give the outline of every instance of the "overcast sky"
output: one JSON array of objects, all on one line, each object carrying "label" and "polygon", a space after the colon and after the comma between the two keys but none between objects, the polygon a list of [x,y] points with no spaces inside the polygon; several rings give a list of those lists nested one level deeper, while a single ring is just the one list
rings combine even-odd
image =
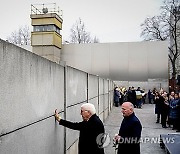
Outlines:
[{"label": "overcast sky", "polygon": [[31,11],[31,4],[37,4],[56,3],[60,8],[63,12],[63,26],[62,35],[63,39],[67,40],[70,33],[70,29],[75,22],[80,18],[85,23],[86,29],[90,32],[92,36],[97,36],[101,42],[130,42],[139,41],[143,40],[140,37],[141,29],[140,25],[146,17],[151,17],[159,14],[159,9],[162,4],[162,0],[1,0],[0,11],[1,16],[0,21],[0,38],[5,40],[12,32],[19,29],[19,27],[27,25],[31,28],[31,21],[30,17]]}]

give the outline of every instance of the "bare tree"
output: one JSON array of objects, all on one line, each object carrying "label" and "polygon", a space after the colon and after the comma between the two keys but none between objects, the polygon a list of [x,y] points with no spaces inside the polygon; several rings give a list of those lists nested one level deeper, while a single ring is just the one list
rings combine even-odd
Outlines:
[{"label": "bare tree", "polygon": [[169,35],[169,31],[166,24],[163,20],[162,16],[155,16],[151,18],[150,17],[146,18],[143,24],[141,24],[141,26],[143,30],[141,33],[141,38],[142,36],[144,40],[148,41],[155,40],[159,40],[163,41],[168,39]]},{"label": "bare tree", "polygon": [[175,79],[178,69],[177,71],[178,58],[180,54],[180,5],[179,0],[164,0],[163,3],[163,4],[160,9],[161,9],[161,12],[159,16],[149,17],[145,19],[144,23],[141,24],[142,31],[141,33],[141,37],[143,37],[143,39],[147,41],[154,40],[163,40],[161,41],[168,40],[169,42],[169,58],[171,65],[172,74],[172,79]]},{"label": "bare tree", "polygon": [[30,30],[28,26],[24,26],[20,27],[17,31],[12,32],[10,36],[8,38],[7,36],[7,41],[14,44],[19,45],[30,45]]},{"label": "bare tree", "polygon": [[100,39],[95,36],[92,40],[92,43],[99,43],[100,41],[98,40]]},{"label": "bare tree", "polygon": [[84,43],[98,43],[99,41],[100,40],[96,37],[93,38],[93,40],[90,34],[91,33],[86,31],[84,22],[81,22],[83,21],[79,18],[76,22],[72,27],[70,31],[71,31],[70,37],[70,41],[68,42],[73,43],[79,43],[77,44]]}]

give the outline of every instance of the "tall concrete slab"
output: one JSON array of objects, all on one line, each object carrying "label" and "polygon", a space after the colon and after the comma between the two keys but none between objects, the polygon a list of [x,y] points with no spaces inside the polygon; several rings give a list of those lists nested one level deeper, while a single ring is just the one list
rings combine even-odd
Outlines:
[{"label": "tall concrete slab", "polygon": [[[18,153],[20,154],[37,152],[41,150],[45,153],[49,154],[48,149],[53,152],[53,149],[58,149],[52,143],[59,143],[63,142],[64,134],[62,129],[56,128],[55,120],[53,116],[53,112],[57,107],[60,111],[64,111],[64,67],[60,66],[25,50],[7,42],[0,40],[0,100],[0,136],[1,134],[0,141],[0,153]],[[62,148],[58,150],[61,153],[63,153],[63,145],[58,145]],[[61,132],[61,137],[59,133],[59,132]]]},{"label": "tall concrete slab", "polygon": [[67,104],[65,105],[70,106],[76,104],[80,102],[86,101],[87,99],[87,73],[84,72],[71,67],[67,67]]},{"label": "tall concrete slab", "polygon": [[98,82],[99,78],[100,77],[90,74],[89,73],[88,82],[88,102],[94,104],[94,105],[96,109],[97,114],[99,110],[98,93],[98,90],[99,86],[98,88],[99,80]]}]

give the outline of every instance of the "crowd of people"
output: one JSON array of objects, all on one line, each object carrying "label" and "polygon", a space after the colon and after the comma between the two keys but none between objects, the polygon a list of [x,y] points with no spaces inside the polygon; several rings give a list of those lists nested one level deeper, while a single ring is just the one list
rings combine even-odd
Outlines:
[{"label": "crowd of people", "polygon": [[153,96],[154,94],[153,102],[154,100],[155,108],[155,114],[157,115],[157,119],[156,123],[161,123],[161,124],[163,128],[172,127],[173,130],[177,130],[177,132],[180,132],[180,122],[179,124],[180,118],[180,93],[176,93],[173,91],[169,92],[171,93],[166,93],[168,92],[161,90],[159,91],[155,90]]},{"label": "crowd of people", "polygon": [[[155,113],[157,116],[157,118],[156,123],[160,123],[161,124],[163,128],[172,127],[172,129],[177,131],[178,133],[180,130],[180,92],[176,93],[173,91],[172,91],[169,93],[165,91],[161,88],[159,91],[155,88],[146,92],[139,87],[136,89],[133,87],[129,87],[129,89],[127,91],[126,88],[119,88],[117,85],[114,90],[114,103],[116,107],[117,107],[123,103],[123,102],[127,101],[131,102],[134,106],[136,108],[142,108],[142,104],[144,104],[147,96],[147,103],[151,104],[155,104]],[[124,91],[121,90],[125,89],[124,90]]]},{"label": "crowd of people", "polygon": [[133,87],[129,87],[128,91],[125,87],[115,87],[114,92],[114,102],[116,107],[117,107],[122,104],[122,103],[126,101],[131,102],[134,106],[136,108],[142,108],[142,104],[146,103],[145,102],[146,97],[147,93],[145,93],[145,90],[144,90],[139,87],[136,89],[132,86]]},{"label": "crowd of people", "polygon": [[[113,144],[115,144],[115,148],[117,145],[117,154],[125,153],[129,154],[132,153],[136,154],[140,154],[140,141],[142,129],[142,126],[140,121],[134,112],[134,108],[141,108],[143,103],[145,103],[146,95],[148,96],[149,103],[155,105],[155,112],[157,115],[157,119],[156,123],[161,123],[163,128],[167,128],[167,125],[178,132],[180,131],[180,93],[176,93],[173,91],[169,94],[162,89],[158,92],[156,89],[150,90],[147,93],[139,87],[136,90],[133,86],[128,88],[130,89],[115,87],[114,92],[114,103],[116,107],[121,106],[121,110],[123,117],[119,130],[119,133],[114,136],[113,140]],[[79,136],[78,153],[81,154],[87,153],[85,154],[104,154],[104,145],[106,142],[106,135],[104,125],[103,123],[96,113],[96,110],[94,105],[90,103],[84,103],[80,109],[80,113],[82,117],[82,121],[78,122],[72,122],[61,118],[56,108],[54,115],[59,124],[66,127],[71,129],[80,131]]]}]

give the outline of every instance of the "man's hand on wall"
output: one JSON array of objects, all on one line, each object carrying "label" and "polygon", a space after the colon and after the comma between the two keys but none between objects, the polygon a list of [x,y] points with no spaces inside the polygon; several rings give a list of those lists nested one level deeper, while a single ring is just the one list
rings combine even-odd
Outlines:
[{"label": "man's hand on wall", "polygon": [[57,108],[55,111],[55,117],[58,122],[60,122],[61,118],[57,111]]}]

